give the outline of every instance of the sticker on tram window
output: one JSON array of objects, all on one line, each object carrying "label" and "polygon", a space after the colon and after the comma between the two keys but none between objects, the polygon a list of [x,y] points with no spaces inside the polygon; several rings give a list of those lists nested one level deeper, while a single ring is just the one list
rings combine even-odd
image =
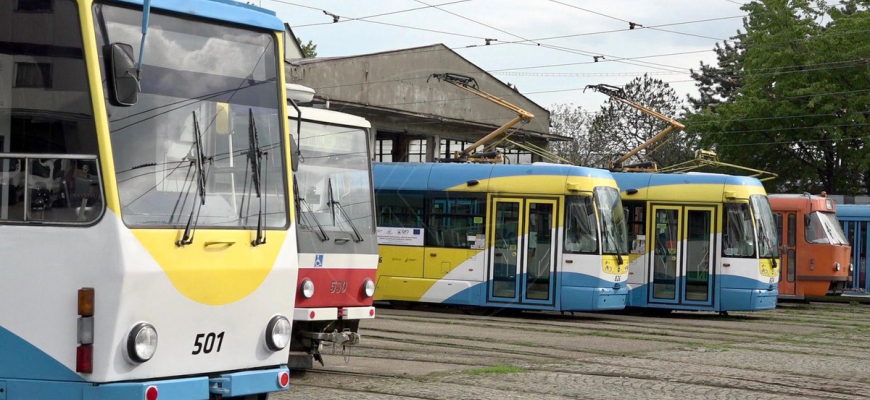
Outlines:
[{"label": "sticker on tram window", "polygon": [[314,267],[323,267],[324,254],[318,254],[316,255],[315,256],[314,263]]},{"label": "sticker on tram window", "polygon": [[483,222],[483,217],[474,217],[473,219],[473,223],[476,224],[482,224]]},{"label": "sticker on tram window", "polygon": [[377,232],[378,244],[384,245],[424,246],[424,229],[418,228],[384,227],[377,227]]},{"label": "sticker on tram window", "polygon": [[193,355],[206,354],[213,352],[220,352],[225,332],[216,333],[212,332],[210,333],[201,333],[196,335],[194,343],[194,349],[191,354]]}]

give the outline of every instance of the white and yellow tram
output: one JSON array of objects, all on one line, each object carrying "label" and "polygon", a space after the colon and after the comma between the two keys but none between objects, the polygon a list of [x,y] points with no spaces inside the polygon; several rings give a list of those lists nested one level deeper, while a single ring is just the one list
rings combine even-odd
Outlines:
[{"label": "white and yellow tram", "polygon": [[298,260],[291,201],[282,48],[282,23],[271,12],[230,1],[133,1],[54,0],[0,3],[0,304],[0,400],[262,398],[289,385],[286,347],[290,339]]}]

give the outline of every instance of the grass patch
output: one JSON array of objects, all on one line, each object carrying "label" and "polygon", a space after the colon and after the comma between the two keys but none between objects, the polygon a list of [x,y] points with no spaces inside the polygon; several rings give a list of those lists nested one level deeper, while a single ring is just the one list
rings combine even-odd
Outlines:
[{"label": "grass patch", "polygon": [[509,366],[492,366],[490,367],[478,368],[474,369],[464,370],[463,373],[472,375],[489,374],[499,374],[518,373],[525,372],[525,369],[519,367]]}]

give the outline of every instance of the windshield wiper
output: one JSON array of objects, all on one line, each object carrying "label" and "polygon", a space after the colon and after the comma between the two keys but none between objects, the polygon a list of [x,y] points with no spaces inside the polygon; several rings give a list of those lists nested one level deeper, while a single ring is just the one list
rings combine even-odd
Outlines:
[{"label": "windshield wiper", "polygon": [[328,202],[328,206],[338,209],[341,215],[344,217],[348,224],[350,226],[355,237],[353,242],[362,242],[363,238],[355,225],[340,203],[338,201],[334,200],[332,186],[332,182],[330,178],[328,181],[328,194],[329,198]]},{"label": "windshield wiper", "polygon": [[[251,108],[249,108],[249,145],[248,158],[252,173],[252,180],[259,203],[257,221],[257,230],[256,237],[251,243],[254,247],[266,243],[265,230],[263,223],[263,217],[265,212],[266,204],[265,197],[260,189],[261,182],[260,178],[261,174],[261,159],[267,154],[260,149],[256,124]],[[264,184],[264,191],[266,189]]]},{"label": "windshield wiper", "polygon": [[[322,225],[320,224],[308,202],[304,198],[300,197],[297,181],[294,176],[294,194],[297,201],[297,211],[301,219],[308,221],[309,216],[306,216],[306,212],[311,215],[311,217],[319,230],[318,238],[322,241],[328,241],[329,239]],[[306,221],[305,226],[310,228],[312,225]],[[300,205],[306,209],[304,210],[300,210]]]},{"label": "windshield wiper", "polygon": [[176,242],[176,246],[182,247],[193,243],[194,236],[194,232],[200,213],[201,207],[205,204],[206,194],[206,176],[203,170],[206,160],[201,140],[201,134],[195,110],[193,113],[194,142],[196,154],[193,161],[195,168],[197,184],[197,189],[200,199],[196,206],[196,211],[192,209],[182,238]]},{"label": "windshield wiper", "polygon": [[609,237],[612,241],[616,250],[617,256],[617,260],[619,265],[622,265],[624,261],[622,255],[621,249],[613,230],[612,226],[606,224],[607,228],[608,234]]}]

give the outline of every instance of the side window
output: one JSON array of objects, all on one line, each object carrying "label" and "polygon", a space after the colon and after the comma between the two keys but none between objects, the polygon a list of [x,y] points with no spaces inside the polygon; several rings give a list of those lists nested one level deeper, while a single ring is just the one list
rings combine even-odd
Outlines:
[{"label": "side window", "polygon": [[755,243],[754,230],[752,222],[752,217],[749,210],[749,204],[745,203],[729,203],[724,206],[725,213],[723,235],[723,255],[727,257],[755,257]]},{"label": "side window", "polygon": [[[93,115],[90,89],[83,49],[78,6],[72,0],[19,0],[4,2],[0,16],[6,25],[0,30],[0,223],[34,222],[38,223],[85,224],[95,221],[103,214],[103,192],[99,170],[97,134]],[[14,12],[30,14],[25,16],[11,16],[14,2]]]},{"label": "side window", "polygon": [[790,213],[788,216],[787,242],[787,247],[794,247],[796,243],[796,221],[797,221],[795,213]]},{"label": "side window", "polygon": [[776,227],[777,243],[777,247],[780,247],[783,243],[783,214],[779,213],[774,213]]},{"label": "side window", "polygon": [[598,226],[592,196],[572,196],[568,198],[567,204],[565,230],[565,252],[570,253],[577,253],[598,254],[597,226]]},{"label": "side window", "polygon": [[423,228],[423,214],[424,196],[419,193],[389,192],[378,192],[376,195],[376,202],[378,211],[377,220],[377,227],[383,227]]},{"label": "side window", "polygon": [[646,235],[645,237],[646,215],[645,203],[641,202],[623,202],[628,226],[628,238],[630,247],[629,252],[635,254],[641,254],[645,253]]},{"label": "side window", "polygon": [[486,205],[485,198],[455,197],[449,197],[445,194],[439,194],[428,199],[428,226],[426,244],[430,246],[454,248],[482,249],[485,242],[485,227]]}]

